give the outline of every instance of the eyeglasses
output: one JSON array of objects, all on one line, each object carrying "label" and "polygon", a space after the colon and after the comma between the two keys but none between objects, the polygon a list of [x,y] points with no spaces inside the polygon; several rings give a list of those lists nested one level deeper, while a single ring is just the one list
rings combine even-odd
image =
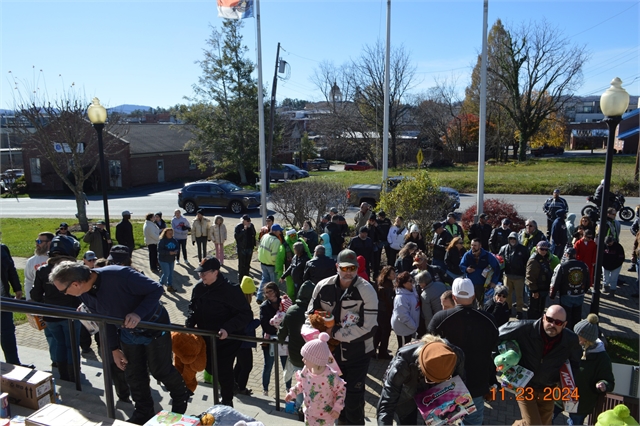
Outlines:
[{"label": "eyeglasses", "polygon": [[539,251],[547,251],[550,249],[546,248],[538,248]]},{"label": "eyeglasses", "polygon": [[507,298],[507,295],[503,294],[497,294],[496,296],[500,298]]},{"label": "eyeglasses", "polygon": [[339,269],[344,272],[352,272],[357,270],[357,267],[355,266],[340,266]]},{"label": "eyeglasses", "polygon": [[544,317],[547,322],[552,324],[556,326],[562,326],[566,321],[555,319],[545,315]]},{"label": "eyeglasses", "polygon": [[71,283],[68,283],[64,289],[60,291],[62,294],[67,295],[67,292],[70,287],[73,283],[74,282],[69,282]]},{"label": "eyeglasses", "polygon": [[48,242],[50,242],[50,240],[47,240],[37,239],[35,240],[36,244],[40,244]]}]

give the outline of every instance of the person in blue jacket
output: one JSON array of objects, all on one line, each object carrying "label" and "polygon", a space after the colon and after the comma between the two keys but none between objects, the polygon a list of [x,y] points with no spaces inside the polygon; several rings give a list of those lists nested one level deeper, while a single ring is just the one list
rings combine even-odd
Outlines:
[{"label": "person in blue jacket", "polygon": [[[498,262],[492,253],[482,248],[482,243],[477,237],[471,240],[471,249],[464,254],[460,263],[460,269],[467,278],[471,279],[474,287],[477,302],[483,307],[484,287],[488,274],[492,274],[490,281],[493,287],[499,282],[500,272],[500,267]],[[491,270],[485,271],[489,266]]]}]

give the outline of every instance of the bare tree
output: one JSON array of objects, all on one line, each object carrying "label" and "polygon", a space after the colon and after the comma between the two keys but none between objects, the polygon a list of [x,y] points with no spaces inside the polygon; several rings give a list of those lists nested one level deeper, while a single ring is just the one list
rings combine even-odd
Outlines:
[{"label": "bare tree", "polygon": [[552,114],[560,111],[571,98],[572,93],[582,84],[582,67],[589,58],[584,46],[573,45],[560,32],[545,21],[539,23],[524,24],[518,28],[506,31],[506,36],[498,38],[494,57],[495,63],[489,62],[488,72],[503,85],[507,93],[506,98],[498,98],[494,101],[506,110],[519,132],[519,161],[526,161],[526,150],[529,140],[538,130],[542,122]]},{"label": "bare tree", "polygon": [[[35,90],[29,90],[26,84],[21,85],[16,79],[16,118],[15,131],[24,136],[23,149],[37,152],[37,156],[46,160],[51,166],[57,175],[69,188],[76,198],[77,216],[83,232],[88,230],[84,189],[85,182],[98,174],[93,173],[99,165],[97,134],[85,114],[90,102],[76,92],[73,86],[54,99],[48,99],[48,94]],[[120,125],[119,117],[113,113],[105,125],[104,153],[114,155],[118,150],[116,139],[125,135],[125,127]]]}]

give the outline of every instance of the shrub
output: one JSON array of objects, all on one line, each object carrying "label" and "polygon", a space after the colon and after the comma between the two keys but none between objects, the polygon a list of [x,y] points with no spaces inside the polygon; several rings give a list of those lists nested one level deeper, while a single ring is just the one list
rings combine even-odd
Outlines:
[{"label": "shrub", "polygon": [[347,189],[341,184],[319,180],[311,180],[307,179],[282,183],[272,187],[270,198],[274,211],[284,217],[284,223],[297,229],[301,227],[305,220],[311,220],[316,228],[323,217],[331,207],[335,207],[339,210],[339,214],[344,215],[349,206],[346,196]]},{"label": "shrub", "polygon": [[[513,231],[517,232],[524,227],[525,221],[518,213],[514,205],[502,199],[485,199],[483,205],[483,212],[489,216],[488,221],[493,227],[500,226],[502,219],[509,218],[512,223],[510,227]],[[474,222],[474,217],[477,211],[477,206],[474,204],[463,212],[461,219],[463,229],[468,231],[470,227]]]}]

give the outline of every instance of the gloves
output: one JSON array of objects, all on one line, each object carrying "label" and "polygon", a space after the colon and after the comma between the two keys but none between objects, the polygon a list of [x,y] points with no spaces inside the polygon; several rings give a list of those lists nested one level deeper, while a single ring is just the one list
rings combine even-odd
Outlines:
[{"label": "gloves", "polygon": [[192,245],[195,245],[195,241],[192,241]]}]

